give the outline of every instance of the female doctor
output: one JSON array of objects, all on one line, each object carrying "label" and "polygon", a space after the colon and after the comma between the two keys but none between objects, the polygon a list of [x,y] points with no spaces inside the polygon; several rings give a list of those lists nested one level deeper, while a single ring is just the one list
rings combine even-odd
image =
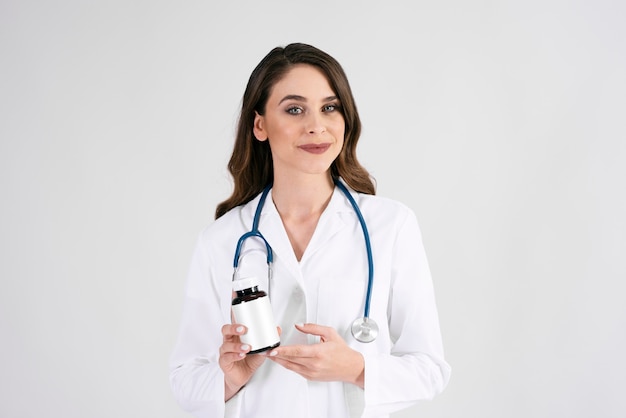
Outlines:
[{"label": "female doctor", "polygon": [[[188,276],[180,332],[171,360],[170,382],[174,395],[183,408],[198,417],[386,417],[421,400],[431,399],[446,387],[451,371],[444,357],[432,281],[416,217],[409,208],[398,202],[375,196],[375,188],[367,171],[358,163],[355,152],[361,126],[351,89],[341,65],[325,52],[306,44],[292,44],[272,49],[252,72],[244,94],[234,149],[228,166],[234,180],[234,194],[216,207],[216,220],[199,235]],[[248,238],[238,259],[242,261],[239,275],[255,275],[264,279],[260,288],[269,292],[273,314],[280,331],[280,346],[262,353],[249,354],[250,346],[239,341],[247,327],[232,322],[231,311],[233,267],[233,253],[240,237],[250,231],[254,222],[265,240]],[[363,338],[363,315],[375,325],[369,338]],[[268,246],[273,256],[272,275],[268,274],[266,261]]]}]

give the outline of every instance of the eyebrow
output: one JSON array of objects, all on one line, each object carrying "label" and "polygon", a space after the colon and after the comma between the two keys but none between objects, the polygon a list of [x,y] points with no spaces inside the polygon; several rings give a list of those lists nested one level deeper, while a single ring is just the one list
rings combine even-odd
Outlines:
[{"label": "eyebrow", "polygon": [[[308,100],[304,97],[299,95],[288,95],[284,97],[279,101],[279,105],[285,101],[289,100],[293,100],[305,102]],[[336,100],[338,99],[337,96],[329,96],[325,98],[322,100],[325,102]]]}]

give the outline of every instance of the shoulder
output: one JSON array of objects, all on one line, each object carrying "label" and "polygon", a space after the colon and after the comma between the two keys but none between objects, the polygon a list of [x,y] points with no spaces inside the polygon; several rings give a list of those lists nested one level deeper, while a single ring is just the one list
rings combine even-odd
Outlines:
[{"label": "shoulder", "polygon": [[382,217],[399,218],[414,217],[415,215],[414,211],[404,203],[390,198],[375,195],[359,194],[358,195],[358,203],[364,213],[369,213],[372,215],[377,215]]},{"label": "shoulder", "polygon": [[404,203],[390,198],[374,195],[358,194],[357,201],[365,221],[370,232],[387,235],[408,234],[415,234],[421,236],[421,232],[418,224],[417,217],[414,210]]},{"label": "shoulder", "polygon": [[243,205],[233,208],[217,219],[207,225],[200,231],[199,238],[200,243],[204,246],[211,245],[217,245],[226,244],[233,240],[230,238],[238,233],[237,237],[243,233],[244,223],[242,217],[247,205]]}]

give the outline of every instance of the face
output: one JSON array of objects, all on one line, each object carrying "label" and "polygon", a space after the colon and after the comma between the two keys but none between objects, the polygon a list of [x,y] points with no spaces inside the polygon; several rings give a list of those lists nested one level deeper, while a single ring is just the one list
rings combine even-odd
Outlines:
[{"label": "face", "polygon": [[269,141],[273,159],[275,176],[293,176],[305,174],[312,175],[327,174],[332,163],[338,156],[343,146],[345,125],[340,103],[323,73],[315,67],[303,64],[295,66],[279,81],[273,87],[265,108],[265,115],[255,115],[254,134],[259,141]]}]

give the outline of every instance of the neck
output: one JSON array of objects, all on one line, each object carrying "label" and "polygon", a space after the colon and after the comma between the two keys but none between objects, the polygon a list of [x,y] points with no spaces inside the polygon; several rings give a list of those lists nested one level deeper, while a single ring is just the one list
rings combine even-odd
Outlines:
[{"label": "neck", "polygon": [[296,218],[306,218],[312,216],[319,216],[328,205],[334,189],[334,184],[330,176],[312,176],[309,178],[299,179],[275,178],[272,190],[272,199],[281,217]]}]

